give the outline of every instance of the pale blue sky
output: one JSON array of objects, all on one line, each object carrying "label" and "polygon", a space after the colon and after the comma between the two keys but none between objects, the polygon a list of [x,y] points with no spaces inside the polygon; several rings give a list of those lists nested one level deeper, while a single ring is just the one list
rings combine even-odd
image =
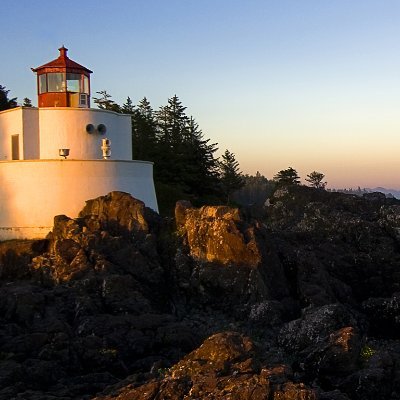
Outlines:
[{"label": "pale blue sky", "polygon": [[331,187],[383,186],[399,188],[400,151],[400,0],[263,0],[200,0],[62,1],[35,1],[8,2],[0,6],[2,25],[0,80],[20,101],[27,95],[36,104],[35,78],[30,69],[56,58],[62,43],[69,49],[69,57],[93,70],[92,92],[106,89],[120,104],[129,96],[136,103],[146,95],[155,109],[166,103],[168,98],[176,94],[198,122],[206,137],[219,144],[222,153],[226,148],[235,153],[244,173],[254,173],[258,170],[270,178],[279,170],[291,166],[295,167],[303,178],[313,170],[323,171]]}]

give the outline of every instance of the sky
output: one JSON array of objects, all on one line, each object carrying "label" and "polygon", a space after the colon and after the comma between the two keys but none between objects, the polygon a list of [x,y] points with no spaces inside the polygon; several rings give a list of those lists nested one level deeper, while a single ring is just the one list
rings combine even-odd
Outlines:
[{"label": "sky", "polygon": [[0,56],[0,84],[10,90],[9,97],[30,98],[36,106],[36,81],[30,68],[39,66],[57,57],[60,45],[67,47],[70,58],[92,70],[92,95],[104,89],[121,105],[129,96],[136,105],[145,95],[155,110],[166,103],[175,93],[199,125],[205,137],[218,144],[220,155],[227,149],[235,154],[243,173],[254,174],[258,171],[270,179],[280,170],[292,167],[297,170],[303,181],[307,174],[315,170],[325,173],[330,188],[385,187],[400,190],[400,0],[97,0],[43,1],[20,0],[0,5],[1,25]]}]

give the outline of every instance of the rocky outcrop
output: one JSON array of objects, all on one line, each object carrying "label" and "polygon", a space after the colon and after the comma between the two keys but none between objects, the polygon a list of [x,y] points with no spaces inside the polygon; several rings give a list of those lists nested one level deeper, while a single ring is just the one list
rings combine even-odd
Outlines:
[{"label": "rocky outcrop", "polygon": [[[163,257],[160,240],[163,224],[160,217],[128,194],[116,192],[87,202],[78,219],[73,220],[65,216],[57,216],[45,246],[37,246],[42,250],[25,257],[26,281],[5,280],[0,288],[0,355],[5,364],[0,368],[1,398],[12,398],[18,394],[26,399],[42,397],[43,393],[66,398],[82,398],[103,389],[129,373],[137,371],[149,371],[155,362],[170,364],[192,349],[198,342],[197,333],[173,315],[166,282],[167,273],[161,263]],[[15,263],[15,257],[4,256],[4,269],[10,270]],[[15,243],[10,243],[10,250],[14,251]]]},{"label": "rocky outcrop", "polygon": [[44,241],[0,242],[0,399],[184,399],[249,399],[396,400],[400,398],[400,358],[399,327],[400,203],[375,194],[363,198],[302,187],[286,187],[272,194],[267,208],[257,215],[267,215],[263,221],[254,221],[229,207],[194,207],[185,201],[177,204],[175,221],[165,220],[126,193],[116,192],[88,201],[77,219],[57,215],[52,233]]},{"label": "rocky outcrop", "polygon": [[273,237],[280,239],[275,242],[290,276],[294,291],[298,292],[303,306],[316,306],[338,302],[347,303],[358,302],[370,297],[390,297],[392,293],[399,291],[400,278],[398,268],[400,264],[399,244],[400,214],[399,201],[378,196],[359,197],[340,193],[331,193],[300,186],[282,188],[270,198],[267,212],[269,226],[274,233]]},{"label": "rocky outcrop", "polygon": [[[174,272],[176,281],[186,298],[194,299],[197,304],[209,304],[227,310],[248,315],[252,306],[275,299],[281,300],[289,296],[288,287],[281,263],[270,244],[267,231],[261,223],[248,223],[242,217],[238,209],[233,209],[226,206],[194,208],[187,202],[178,202],[175,210],[177,231],[180,236],[182,244],[177,254]],[[239,307],[231,308],[233,302],[237,302]]]},{"label": "rocky outcrop", "polygon": [[137,388],[122,391],[112,396],[100,397],[96,400],[109,400],[115,398],[122,400],[155,400],[161,397],[176,400],[185,398],[192,399],[228,399],[243,400],[252,399],[256,400],[273,399],[288,400],[292,399],[315,400],[317,396],[315,390],[308,388],[303,384],[297,384],[290,381],[291,374],[290,367],[278,365],[263,369],[256,355],[254,343],[247,337],[234,332],[224,332],[210,337],[197,349],[171,368],[162,372],[163,376]]}]

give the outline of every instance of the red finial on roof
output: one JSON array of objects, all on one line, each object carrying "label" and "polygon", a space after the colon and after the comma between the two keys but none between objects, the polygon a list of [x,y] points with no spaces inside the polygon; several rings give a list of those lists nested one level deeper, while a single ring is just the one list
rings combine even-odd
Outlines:
[{"label": "red finial on roof", "polygon": [[68,49],[64,47],[66,46],[62,45],[63,46],[58,49],[60,52],[60,53],[59,57],[66,58],[67,58],[67,53]]}]

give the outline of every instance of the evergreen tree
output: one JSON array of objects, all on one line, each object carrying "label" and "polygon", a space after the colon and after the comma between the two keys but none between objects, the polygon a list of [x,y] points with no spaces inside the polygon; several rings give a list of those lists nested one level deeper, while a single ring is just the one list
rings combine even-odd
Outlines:
[{"label": "evergreen tree", "polygon": [[232,193],[243,187],[244,181],[241,173],[239,167],[239,163],[236,159],[234,154],[226,150],[222,157],[222,161],[220,161],[220,181],[222,188],[222,190],[226,198],[227,204],[229,204],[231,197]]},{"label": "evergreen tree", "polygon": [[23,102],[22,106],[25,107],[32,107],[32,102],[29,98],[25,97],[23,100]]},{"label": "evergreen tree", "polygon": [[327,182],[323,182],[323,180],[325,177],[326,176],[322,173],[315,171],[314,171],[307,175],[307,178],[304,179],[311,185],[309,186],[319,189],[325,189]]},{"label": "evergreen tree", "polygon": [[204,139],[203,134],[194,118],[190,117],[187,121],[187,124],[183,132],[182,155],[182,161],[186,167],[183,169],[184,173],[185,184],[190,188],[190,192],[200,198],[209,195],[218,195],[219,165],[218,161],[214,154],[218,149],[216,143],[210,143],[210,139]]},{"label": "evergreen tree", "polygon": [[97,98],[93,97],[94,103],[96,103],[100,109],[108,110],[116,112],[121,112],[121,107],[111,99],[113,97],[109,94],[108,94],[106,90],[102,90],[104,91],[95,92],[101,96]]},{"label": "evergreen tree", "polygon": [[[157,160],[158,149],[156,135],[156,123],[153,110],[149,102],[145,96],[135,108],[131,108],[132,112],[132,150],[134,159],[145,160],[156,162]],[[129,109],[128,100],[126,104],[126,109]]]},{"label": "evergreen tree", "polygon": [[160,142],[167,143],[169,147],[173,147],[182,142],[184,131],[188,121],[188,118],[185,113],[186,107],[184,107],[178,97],[175,94],[172,98],[168,99],[168,103],[166,106],[162,106],[156,114],[158,127],[158,135]]},{"label": "evergreen tree", "polygon": [[278,185],[299,185],[300,183],[300,178],[298,175],[297,171],[291,167],[288,168],[280,171],[274,176],[274,180],[276,181]]},{"label": "evergreen tree", "polygon": [[134,106],[132,101],[128,95],[126,102],[126,103],[123,104],[121,108],[121,112],[125,114],[133,114],[135,110],[135,106]]},{"label": "evergreen tree", "polygon": [[17,107],[17,98],[13,98],[9,99],[8,96],[9,91],[8,89],[7,91],[5,86],[0,85],[0,111],[6,110],[8,109]]},{"label": "evergreen tree", "polygon": [[186,107],[185,108],[175,94],[172,98],[168,99],[168,105],[160,107],[156,114],[158,147],[158,166],[155,166],[155,177],[162,182],[179,186],[185,191],[189,190],[185,183],[184,175],[186,174],[185,168],[191,166],[185,165],[183,160],[186,156],[185,151],[185,142],[186,128],[188,119],[185,113]]}]

